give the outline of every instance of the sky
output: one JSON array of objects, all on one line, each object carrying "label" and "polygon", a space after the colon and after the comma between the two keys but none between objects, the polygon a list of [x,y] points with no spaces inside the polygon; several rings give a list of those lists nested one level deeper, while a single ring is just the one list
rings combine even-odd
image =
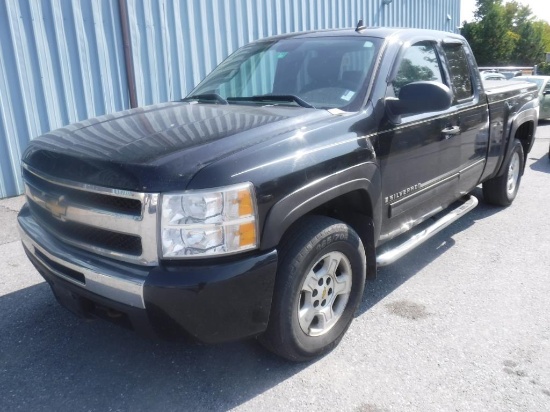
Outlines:
[{"label": "sky", "polygon": [[[529,5],[537,19],[541,19],[550,22],[550,0],[515,0],[524,5]],[[462,22],[465,20],[469,22],[473,21],[473,14],[476,8],[475,6],[476,0],[461,0],[461,17],[460,21]]]}]

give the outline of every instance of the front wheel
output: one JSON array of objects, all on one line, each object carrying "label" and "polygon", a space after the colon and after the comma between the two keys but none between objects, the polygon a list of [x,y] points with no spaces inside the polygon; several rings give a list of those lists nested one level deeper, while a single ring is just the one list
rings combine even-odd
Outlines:
[{"label": "front wheel", "polygon": [[364,290],[366,267],[365,252],[360,238],[351,227],[334,219],[321,216],[310,216],[301,220],[281,242],[280,259],[274,296],[268,329],[259,339],[269,350],[287,359],[294,361],[306,361],[330,351],[339,343],[351,322]]},{"label": "front wheel", "polygon": [[486,202],[501,206],[508,206],[512,203],[516,196],[518,191],[523,171],[524,159],[524,155],[523,148],[520,141],[515,139],[513,143],[514,146],[506,164],[506,172],[501,176],[490,179],[483,183],[483,195]]}]

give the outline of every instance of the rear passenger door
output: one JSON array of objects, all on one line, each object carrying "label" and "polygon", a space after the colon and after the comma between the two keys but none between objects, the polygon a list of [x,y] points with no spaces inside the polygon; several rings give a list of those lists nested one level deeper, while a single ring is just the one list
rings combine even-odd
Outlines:
[{"label": "rear passenger door", "polygon": [[459,192],[465,194],[472,190],[478,183],[484,168],[488,145],[489,122],[486,100],[481,88],[475,86],[473,79],[478,78],[473,76],[472,70],[474,70],[473,59],[467,47],[459,39],[450,39],[443,42],[442,46],[447,62],[453,94],[453,105],[456,109],[458,117],[458,125],[460,129],[460,133],[452,137],[459,148],[457,152],[459,159]]}]

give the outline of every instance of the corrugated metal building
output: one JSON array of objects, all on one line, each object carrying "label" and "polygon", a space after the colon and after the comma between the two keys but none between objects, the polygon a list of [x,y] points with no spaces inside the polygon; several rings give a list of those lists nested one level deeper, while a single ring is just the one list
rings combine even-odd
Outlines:
[{"label": "corrugated metal building", "polygon": [[[240,46],[256,39],[282,33],[315,29],[354,27],[361,17],[367,26],[395,26],[429,28],[456,32],[459,22],[460,0],[92,0],[1,0],[0,5],[0,198],[21,194],[23,189],[20,173],[20,158],[29,140],[48,131],[76,121],[129,108],[131,95],[135,96],[133,103],[140,106],[182,98],[225,57]],[[124,25],[129,35],[128,50],[132,65],[125,65]]]}]

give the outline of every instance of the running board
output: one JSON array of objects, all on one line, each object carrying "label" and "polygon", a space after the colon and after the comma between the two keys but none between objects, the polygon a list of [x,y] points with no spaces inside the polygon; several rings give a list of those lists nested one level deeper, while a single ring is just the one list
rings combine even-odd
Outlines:
[{"label": "running board", "polygon": [[413,236],[401,244],[390,250],[383,253],[377,257],[376,261],[378,266],[385,266],[394,262],[415,248],[420,245],[445,228],[476,207],[478,204],[478,200],[475,196],[469,195],[465,199],[462,205],[454,209],[436,221],[431,225],[419,233]]}]

